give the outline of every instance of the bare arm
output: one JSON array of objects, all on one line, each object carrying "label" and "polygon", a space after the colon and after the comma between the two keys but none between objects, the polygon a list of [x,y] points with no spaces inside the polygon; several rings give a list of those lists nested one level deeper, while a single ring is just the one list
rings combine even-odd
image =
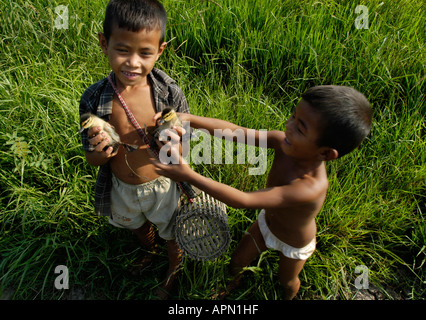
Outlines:
[{"label": "bare arm", "polygon": [[[151,162],[156,166],[155,170],[158,174],[166,176],[175,181],[185,181],[202,190],[230,206],[237,208],[275,208],[286,207],[308,201],[315,196],[315,188],[312,188],[312,181],[309,177],[294,182],[288,185],[272,187],[252,192],[247,192],[241,191],[232,187],[207,178],[195,172],[185,161],[180,154],[175,153],[175,158],[172,162],[175,164],[164,164],[156,159],[151,158]],[[176,142],[179,141],[179,135],[171,133],[170,136],[172,140],[165,143],[157,142],[160,148],[168,143],[169,148],[173,149],[172,141]],[[177,128],[178,132],[183,129]]]},{"label": "bare arm", "polygon": [[245,192],[224,184],[205,177],[195,172],[185,163],[166,165],[154,159],[150,159],[155,165],[157,173],[168,177],[176,181],[185,181],[209,194],[217,199],[234,208],[250,208],[255,209],[266,208],[281,208],[309,201],[316,196],[314,188],[311,188],[310,181],[297,181],[288,185],[273,187],[251,192]]},{"label": "bare arm", "polygon": [[[187,120],[192,128],[207,130],[210,134],[227,140],[237,142],[238,140],[239,133],[243,134],[245,143],[250,145],[262,146],[270,148],[277,148],[281,144],[285,137],[284,132],[274,130],[272,131],[261,131],[240,126],[224,120],[199,116],[191,114],[181,113],[177,113],[182,122]],[[156,120],[162,115],[159,113],[155,115],[154,119]],[[249,135],[251,139],[247,139]]]},{"label": "bare arm", "polygon": [[[246,144],[259,145],[259,142],[262,138],[265,146],[266,146],[266,131],[262,132],[254,129],[246,128],[224,120],[213,118],[209,118],[193,115],[185,115],[184,120],[190,121],[190,126],[197,129],[203,129],[208,131],[212,135],[216,137],[224,139],[230,141],[239,142],[239,138],[244,137],[244,141]],[[250,135],[251,141],[248,138]]]}]

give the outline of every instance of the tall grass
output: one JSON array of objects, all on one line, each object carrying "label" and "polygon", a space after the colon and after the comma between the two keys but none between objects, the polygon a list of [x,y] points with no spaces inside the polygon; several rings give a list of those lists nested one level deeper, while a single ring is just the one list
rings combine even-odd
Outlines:
[{"label": "tall grass", "polygon": [[[164,4],[169,13],[167,37],[168,47],[157,65],[175,78],[186,94],[192,113],[224,119],[252,128],[285,130],[285,120],[306,88],[320,84],[350,85],[366,94],[374,109],[374,125],[370,135],[360,148],[342,159],[327,164],[330,186],[326,202],[318,217],[317,251],[308,261],[301,275],[302,287],[298,294],[298,299],[351,299],[355,297],[355,266],[366,265],[370,272],[370,285],[376,287],[386,298],[425,299],[425,291],[425,156],[425,32],[422,22],[425,18],[421,1],[366,1],[369,11],[369,29],[354,28],[356,1],[245,1],[241,0],[193,1],[166,0]],[[63,299],[83,297],[87,299],[150,299],[153,289],[162,279],[168,262],[164,245],[155,265],[135,276],[128,270],[143,253],[136,240],[129,232],[111,227],[105,220],[94,215],[92,204],[96,170],[85,162],[78,133],[78,105],[81,94],[87,86],[106,75],[109,69],[97,43],[97,32],[101,31],[105,1],[68,1],[69,29],[55,29],[55,6],[65,4],[58,1],[0,1],[0,186],[0,291],[15,299]],[[230,254],[247,228],[256,218],[256,211],[228,208],[232,239],[230,251],[213,262],[200,263],[186,258],[174,297],[184,299],[209,299],[214,290],[226,282]],[[282,297],[276,273],[278,254],[268,250],[249,267],[247,280],[242,288],[231,295],[232,299],[278,299]],[[205,165],[193,166],[198,172],[243,190],[255,190],[265,186],[266,176],[248,176],[248,165]],[[70,290],[56,290],[54,285],[56,265],[66,265],[69,269]],[[268,151],[268,168],[274,153]]]}]

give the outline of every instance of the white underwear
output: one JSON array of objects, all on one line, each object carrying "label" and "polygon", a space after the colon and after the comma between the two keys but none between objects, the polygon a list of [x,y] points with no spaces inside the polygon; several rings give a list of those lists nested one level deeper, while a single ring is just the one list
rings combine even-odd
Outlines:
[{"label": "white underwear", "polygon": [[316,245],[316,241],[315,236],[309,244],[302,248],[296,248],[289,245],[283,242],[274,235],[272,233],[268,227],[266,223],[265,216],[265,211],[266,210],[262,209],[258,217],[258,224],[263,237],[267,248],[277,250],[281,252],[285,256],[292,259],[305,260],[311,256],[315,250]]}]

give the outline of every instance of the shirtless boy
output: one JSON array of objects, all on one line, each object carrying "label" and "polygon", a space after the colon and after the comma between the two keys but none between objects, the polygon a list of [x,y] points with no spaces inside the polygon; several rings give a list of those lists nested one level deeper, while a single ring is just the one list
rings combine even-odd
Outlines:
[{"label": "shirtless boy", "polygon": [[[174,278],[174,272],[182,260],[172,231],[175,212],[180,194],[176,184],[169,179],[158,175],[149,159],[147,148],[143,138],[129,120],[113,87],[114,85],[137,121],[142,128],[146,125],[149,132],[155,127],[154,115],[167,107],[171,107],[180,112],[190,112],[183,92],[169,76],[153,67],[167,46],[164,40],[167,17],[164,7],[156,0],[111,0],[107,6],[103,33],[99,33],[99,41],[102,51],[108,59],[111,69],[111,82],[107,77],[90,86],[82,96],[80,104],[80,115],[89,112],[103,118],[115,127],[123,143],[139,146],[137,150],[131,153],[121,146],[114,154],[112,148],[107,146],[109,141],[98,126],[82,132],[82,141],[87,161],[91,165],[100,167],[95,189],[95,210],[98,215],[108,216],[111,224],[118,227],[130,229],[140,240],[147,251],[153,253],[156,249],[152,223],[158,227],[159,236],[167,241],[169,261],[169,267],[165,283],[157,293],[158,298],[167,298]],[[149,253],[141,263],[141,267],[150,263],[153,255]]]},{"label": "shirtless boy", "polygon": [[[274,249],[280,251],[279,270],[279,279],[284,289],[284,298],[293,299],[300,288],[299,274],[307,260],[315,250],[316,223],[315,218],[325,201],[328,185],[325,162],[341,157],[353,150],[360,144],[370,131],[372,114],[369,102],[362,94],[352,88],[341,86],[319,86],[306,90],[293,114],[286,124],[286,131],[267,131],[267,146],[274,149],[275,155],[265,189],[252,192],[244,192],[207,178],[195,172],[180,158],[181,163],[166,165],[152,159],[159,173],[177,181],[186,181],[201,189],[230,206],[237,208],[261,209],[259,216],[242,239],[231,258],[230,269],[235,279],[228,287],[226,291],[235,287],[240,280],[243,268],[249,265],[263,250]],[[207,129],[213,135],[215,129],[243,130],[247,136],[248,129],[222,120],[205,118],[193,115],[181,115],[182,120],[190,121],[191,127]],[[259,132],[256,131],[256,145],[259,145]],[[228,292],[221,292],[223,298]]]}]

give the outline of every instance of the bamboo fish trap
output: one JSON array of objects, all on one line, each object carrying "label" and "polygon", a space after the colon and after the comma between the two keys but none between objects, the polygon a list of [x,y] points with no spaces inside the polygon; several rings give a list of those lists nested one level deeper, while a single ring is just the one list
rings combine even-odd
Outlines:
[{"label": "bamboo fish trap", "polygon": [[197,196],[191,204],[185,197],[181,197],[180,202],[179,210],[176,217],[175,235],[177,243],[181,250],[183,255],[199,261],[204,261],[213,260],[219,256],[228,249],[230,242],[230,234],[225,203],[220,202],[203,191],[196,189]]}]

